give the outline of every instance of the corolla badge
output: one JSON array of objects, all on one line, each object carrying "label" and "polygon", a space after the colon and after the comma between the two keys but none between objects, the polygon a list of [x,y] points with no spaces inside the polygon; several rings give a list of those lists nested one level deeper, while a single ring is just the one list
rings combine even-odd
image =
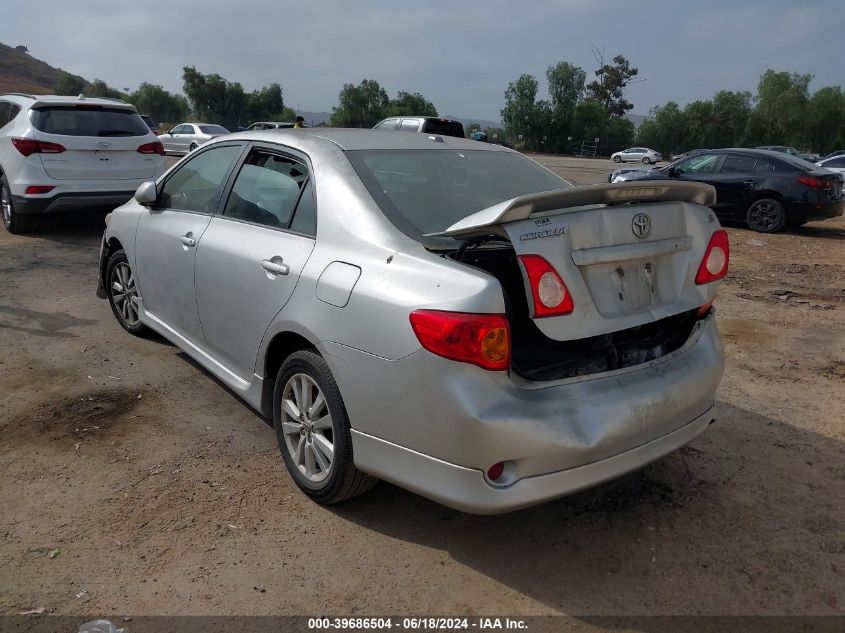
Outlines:
[{"label": "corolla badge", "polygon": [[111,147],[111,143],[105,141],[101,141],[96,144],[96,147],[100,150],[106,150],[110,148]]},{"label": "corolla badge", "polygon": [[632,220],[632,230],[635,236],[642,240],[648,237],[651,231],[651,219],[646,213],[637,213]]}]

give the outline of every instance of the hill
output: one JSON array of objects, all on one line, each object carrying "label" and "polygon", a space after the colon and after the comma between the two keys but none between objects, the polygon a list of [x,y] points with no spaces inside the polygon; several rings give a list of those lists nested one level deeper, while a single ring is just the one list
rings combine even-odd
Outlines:
[{"label": "hill", "polygon": [[56,81],[62,71],[48,64],[10,46],[0,43],[0,94],[8,92],[19,92],[41,94],[51,94]]}]

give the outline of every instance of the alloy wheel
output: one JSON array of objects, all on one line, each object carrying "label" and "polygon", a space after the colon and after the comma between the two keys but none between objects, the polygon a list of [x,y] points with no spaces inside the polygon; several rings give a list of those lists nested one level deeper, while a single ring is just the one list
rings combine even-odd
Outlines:
[{"label": "alloy wheel", "polygon": [[125,262],[119,262],[112,270],[110,282],[112,298],[115,306],[118,312],[127,325],[134,326],[139,323],[138,309],[135,302],[137,298],[137,289],[134,276],[129,265]]},{"label": "alloy wheel", "polygon": [[281,412],[282,431],[289,454],[300,473],[313,483],[320,483],[329,476],[334,459],[334,429],[331,413],[321,389],[311,377],[303,373],[297,373],[289,378],[282,392]]},{"label": "alloy wheel", "polygon": [[772,201],[766,200],[762,200],[753,204],[749,211],[748,218],[749,223],[754,229],[765,232],[775,229],[781,221],[780,215],[781,211]]}]

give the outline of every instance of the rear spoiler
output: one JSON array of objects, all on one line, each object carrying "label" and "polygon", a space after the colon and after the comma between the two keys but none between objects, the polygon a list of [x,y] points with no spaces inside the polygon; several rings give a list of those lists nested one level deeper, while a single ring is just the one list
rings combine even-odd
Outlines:
[{"label": "rear spoiler", "polygon": [[426,237],[446,237],[482,235],[500,232],[489,230],[496,225],[523,220],[534,214],[551,211],[563,211],[572,208],[594,205],[619,204],[629,202],[655,202],[670,201],[694,203],[704,206],[712,206],[716,201],[716,192],[714,186],[696,182],[650,180],[646,181],[591,185],[531,194],[507,200],[477,212],[457,222],[444,231],[427,234]]}]

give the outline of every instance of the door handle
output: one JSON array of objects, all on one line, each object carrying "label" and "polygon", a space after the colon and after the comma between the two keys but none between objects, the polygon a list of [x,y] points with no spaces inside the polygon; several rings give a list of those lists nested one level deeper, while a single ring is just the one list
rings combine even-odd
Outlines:
[{"label": "door handle", "polygon": [[278,275],[287,275],[290,269],[288,265],[283,263],[281,256],[275,256],[268,260],[261,260],[261,267],[271,273]]},{"label": "door handle", "polygon": [[189,232],[184,235],[179,237],[182,244],[187,247],[192,248],[196,246],[196,241],[193,237],[192,232]]}]

